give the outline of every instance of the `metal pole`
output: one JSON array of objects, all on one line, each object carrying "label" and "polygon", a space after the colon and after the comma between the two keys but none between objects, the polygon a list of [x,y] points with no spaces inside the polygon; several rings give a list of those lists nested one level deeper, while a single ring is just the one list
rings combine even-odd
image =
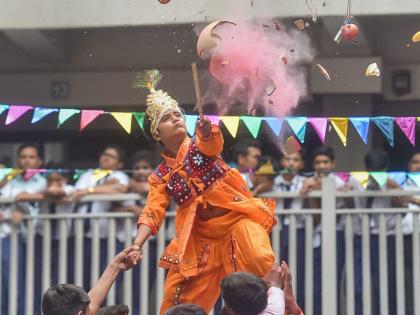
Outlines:
[{"label": "metal pole", "polygon": [[336,191],[335,184],[331,178],[323,178],[322,181],[321,204],[322,216],[322,242],[321,246],[322,256],[322,303],[323,313],[333,315],[337,315],[337,297],[336,252],[336,200],[335,193]]},{"label": "metal pole", "polygon": [[346,311],[346,315],[355,315],[355,297],[354,274],[354,257],[353,236],[354,238],[353,230],[353,226],[352,215],[346,215],[345,230],[345,242],[346,252],[345,254],[346,260],[345,264],[346,268],[346,294],[347,292],[346,301],[347,306]]},{"label": "metal pole", "polygon": [[307,215],[305,225],[305,285],[305,315],[313,315],[313,219],[312,215]]},{"label": "metal pole", "polygon": [[33,302],[34,300],[34,263],[35,259],[34,252],[34,219],[29,219],[27,223],[27,236],[26,259],[25,263],[26,263],[25,296],[25,315],[32,315],[34,312]]}]

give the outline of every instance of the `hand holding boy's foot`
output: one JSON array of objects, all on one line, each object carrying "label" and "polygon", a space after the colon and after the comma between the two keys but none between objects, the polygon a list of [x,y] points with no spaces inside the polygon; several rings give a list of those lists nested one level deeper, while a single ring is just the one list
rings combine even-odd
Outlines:
[{"label": "hand holding boy's foot", "polygon": [[301,314],[301,311],[297,303],[293,293],[292,282],[292,277],[290,271],[286,262],[282,260],[281,267],[284,272],[284,289],[283,289],[285,301],[285,305],[290,314]]}]

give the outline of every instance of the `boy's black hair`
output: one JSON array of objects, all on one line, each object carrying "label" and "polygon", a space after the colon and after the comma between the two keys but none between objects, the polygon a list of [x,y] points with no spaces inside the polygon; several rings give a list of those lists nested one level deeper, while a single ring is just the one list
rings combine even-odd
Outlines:
[{"label": "boy's black hair", "polygon": [[384,151],[380,149],[376,149],[369,152],[365,155],[364,160],[365,166],[367,171],[387,171],[389,166],[390,160],[388,154]]},{"label": "boy's black hair", "polygon": [[126,158],[126,154],[124,149],[120,146],[116,144],[110,144],[105,147],[101,153],[105,152],[108,149],[112,149],[116,151],[118,155],[118,160],[122,163],[124,162]]},{"label": "boy's black hair", "polygon": [[17,156],[19,156],[24,149],[28,148],[32,148],[36,150],[37,152],[38,157],[42,159],[42,155],[40,146],[35,143],[24,143],[20,145],[17,151]]},{"label": "boy's black hair", "polygon": [[165,315],[207,315],[207,314],[200,306],[193,304],[182,304],[173,307],[167,310],[164,314]]},{"label": "boy's black hair", "polygon": [[89,296],[88,295],[83,288],[72,284],[59,284],[49,288],[44,294],[42,300],[42,311],[44,315],[74,315],[81,311],[84,315],[86,311],[90,302]]},{"label": "boy's black hair", "polygon": [[324,156],[328,157],[333,163],[335,160],[335,156],[334,151],[331,147],[324,145],[323,146],[317,147],[314,151],[312,155],[314,160],[319,156]]},{"label": "boy's black hair", "polygon": [[252,274],[245,272],[236,272],[224,278],[221,283],[222,296],[227,306],[239,315],[257,315],[263,311],[267,307],[268,297],[268,288],[265,282],[260,278]]},{"label": "boy's black hair", "polygon": [[241,138],[234,146],[234,158],[236,162],[237,162],[239,155],[243,156],[247,156],[248,154],[248,149],[249,147],[253,147],[257,148],[261,150],[261,144],[257,141],[253,139]]},{"label": "boy's black hair", "polygon": [[[53,173],[59,173],[63,176],[65,177],[69,177],[69,170],[67,165],[63,162],[56,162],[52,160],[45,164],[45,168],[48,170],[57,170],[57,171]],[[54,172],[48,171],[47,170],[46,176],[48,176]]]},{"label": "boy's black hair", "polygon": [[108,306],[102,307],[98,310],[97,315],[121,315],[128,314],[129,312],[129,308],[127,305],[122,304],[118,305]]},{"label": "boy's black hair", "polygon": [[135,164],[143,160],[144,161],[151,165],[152,168],[155,168],[157,165],[157,160],[151,152],[146,150],[139,150],[141,151],[136,151],[130,159],[130,167],[133,168]]}]

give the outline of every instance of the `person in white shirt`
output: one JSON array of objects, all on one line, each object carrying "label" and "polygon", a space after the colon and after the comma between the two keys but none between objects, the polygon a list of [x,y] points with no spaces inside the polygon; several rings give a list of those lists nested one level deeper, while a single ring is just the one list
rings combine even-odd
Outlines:
[{"label": "person in white shirt", "polygon": [[[385,218],[387,241],[388,286],[389,314],[396,314],[396,293],[393,289],[396,285],[396,275],[395,270],[396,266],[395,253],[395,238],[396,214],[386,214]],[[379,255],[379,221],[380,215],[371,215],[370,230],[370,251],[372,283],[373,301],[373,308],[379,310],[380,300],[379,302],[380,290]],[[374,150],[367,153],[364,160],[367,172],[384,172],[388,171],[389,165],[389,158],[386,152],[382,150]],[[395,206],[400,206],[400,198],[396,197],[368,197],[366,201],[366,207],[380,210],[384,208],[391,208]],[[385,187],[381,187],[370,175],[366,190],[400,189],[400,186],[392,179],[388,177]]]},{"label": "person in white shirt", "polygon": [[[46,167],[49,171],[47,177],[47,189],[43,192],[44,200],[40,202],[39,210],[39,214],[71,214],[74,209],[74,204],[72,199],[74,190],[73,186],[67,184],[68,178],[68,173],[64,171],[65,167],[62,163],[49,163]],[[34,306],[35,313],[40,315],[42,294],[42,276],[44,268],[42,264],[44,251],[43,246],[43,240],[45,236],[44,229],[45,220],[37,220],[35,226],[36,235],[35,236],[35,308]],[[59,237],[60,225],[59,220],[49,220],[50,224],[50,249],[51,261],[49,262],[51,266],[51,285],[58,284],[58,266],[62,262],[59,257]],[[71,219],[65,220],[66,236],[69,237],[71,226]],[[73,265],[72,261],[74,257],[73,253],[69,251],[67,264],[68,268]],[[72,277],[72,273],[68,272],[68,278]]]},{"label": "person in white shirt", "polygon": [[[300,191],[301,196],[306,196],[310,190],[322,190],[322,178],[331,178],[334,182],[337,190],[346,191],[355,189],[360,190],[360,185],[352,176],[346,181],[333,173],[335,166],[335,155],[333,149],[327,146],[321,146],[316,149],[313,154],[313,167],[315,172],[314,176],[305,180]],[[322,286],[321,279],[321,233],[322,229],[320,216],[314,216],[314,224],[315,224],[313,241],[314,253],[314,315],[322,314],[322,302],[321,290]],[[342,217],[338,216],[337,221],[336,245],[337,261],[337,293],[339,290],[343,272],[345,258],[344,221]],[[350,208],[354,208],[356,202],[354,198],[336,198],[336,209]],[[308,198],[305,202],[309,208],[321,209],[321,202],[319,198]],[[359,217],[354,215],[353,225],[357,227]]]},{"label": "person in white shirt", "polygon": [[[108,145],[102,152],[99,159],[99,167],[95,170],[90,170],[81,175],[75,185],[75,191],[74,195],[76,201],[89,194],[105,194],[124,193],[128,191],[129,177],[123,172],[118,170],[122,168],[125,155],[123,149],[116,145]],[[92,235],[90,219],[84,219],[84,226],[85,239],[84,244],[84,259],[84,284],[86,290],[90,287],[91,255],[88,254],[91,252],[91,239]],[[76,212],[85,214],[96,213],[105,213],[112,210],[112,201],[103,201],[85,202],[79,201],[76,207]],[[100,269],[102,272],[106,265],[107,257],[107,253],[108,219],[99,219],[100,253]]]},{"label": "person in white shirt", "polygon": [[[157,160],[150,151],[141,150],[134,153],[130,160],[130,168],[133,172],[129,182],[129,192],[138,194],[139,199],[135,200],[128,200],[117,204],[112,210],[120,212],[131,212],[134,214],[131,234],[131,238],[135,238],[137,231],[136,223],[139,215],[144,206],[149,190],[148,178],[149,176],[157,165]],[[158,260],[156,238],[152,236],[149,240],[149,270],[150,274],[149,279],[149,289],[152,290],[155,280],[154,275],[156,274],[157,266],[156,261]],[[118,220],[117,225],[117,247],[119,251],[123,249],[126,236],[125,225],[125,220]],[[139,296],[140,292],[140,268],[135,268],[132,270],[133,276],[133,296]],[[138,314],[140,310],[139,299],[134,299],[132,311],[133,314]]]},{"label": "person in white shirt", "polygon": [[242,138],[235,145],[234,149],[234,153],[236,162],[236,167],[242,176],[245,180],[249,188],[252,190],[254,186],[250,177],[250,174],[255,171],[256,171],[259,164],[262,156],[261,145],[257,141],[250,139],[246,139]]},{"label": "person in white shirt", "polygon": [[[403,218],[404,248],[404,264],[405,282],[406,304],[406,314],[414,314],[413,307],[414,309],[413,302],[414,299],[413,294],[413,262],[412,258],[413,256],[412,245],[413,225],[416,216],[412,213],[407,213]],[[417,173],[420,172],[420,151],[415,151],[411,156],[408,165],[408,171]],[[409,209],[420,209],[420,195],[414,195],[416,196],[404,197],[402,201]],[[420,191],[420,189],[414,181],[409,176],[403,187],[404,190],[413,191]],[[418,225],[420,226],[420,215],[417,214]]]},{"label": "person in white shirt", "polygon": [[[0,212],[0,241],[2,241],[2,252],[0,253],[2,261],[2,293],[1,314],[7,314],[8,306],[8,297],[10,258],[10,235],[13,225],[22,228],[23,215],[35,215],[38,211],[38,201],[43,199],[43,192],[46,187],[46,179],[39,174],[25,172],[29,169],[39,169],[43,164],[40,149],[37,145],[28,143],[20,146],[17,153],[17,160],[19,169],[24,172],[12,178],[9,178],[1,190],[1,197],[15,198],[16,203],[9,205],[2,205]],[[25,262],[25,245],[22,239],[24,235],[20,234],[18,242],[18,308],[18,315],[23,315],[25,306],[24,302],[25,278],[24,280]]]},{"label": "person in white shirt", "polygon": [[[282,192],[299,192],[301,189],[305,178],[299,174],[305,166],[305,154],[303,150],[289,155],[285,155],[281,158],[280,165],[282,169],[281,174],[276,177],[274,181],[273,192],[281,191]],[[299,305],[304,305],[304,290],[305,268],[305,216],[301,215],[295,216],[296,220],[297,236],[297,266],[295,266],[297,273],[297,296]],[[288,248],[289,240],[289,218],[284,216],[284,219],[281,223],[281,233],[280,237],[281,247],[281,259],[288,261],[289,247]],[[303,209],[303,198],[284,198],[286,199],[277,200],[277,211],[282,211]]]}]

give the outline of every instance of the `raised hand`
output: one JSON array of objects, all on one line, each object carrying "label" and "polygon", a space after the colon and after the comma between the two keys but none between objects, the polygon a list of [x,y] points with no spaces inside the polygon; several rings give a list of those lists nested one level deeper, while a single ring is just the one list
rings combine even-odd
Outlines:
[{"label": "raised hand", "polygon": [[203,117],[198,120],[197,121],[196,125],[196,129],[200,132],[201,136],[205,138],[209,136],[210,136],[211,130],[211,122],[208,118],[203,116]]}]

